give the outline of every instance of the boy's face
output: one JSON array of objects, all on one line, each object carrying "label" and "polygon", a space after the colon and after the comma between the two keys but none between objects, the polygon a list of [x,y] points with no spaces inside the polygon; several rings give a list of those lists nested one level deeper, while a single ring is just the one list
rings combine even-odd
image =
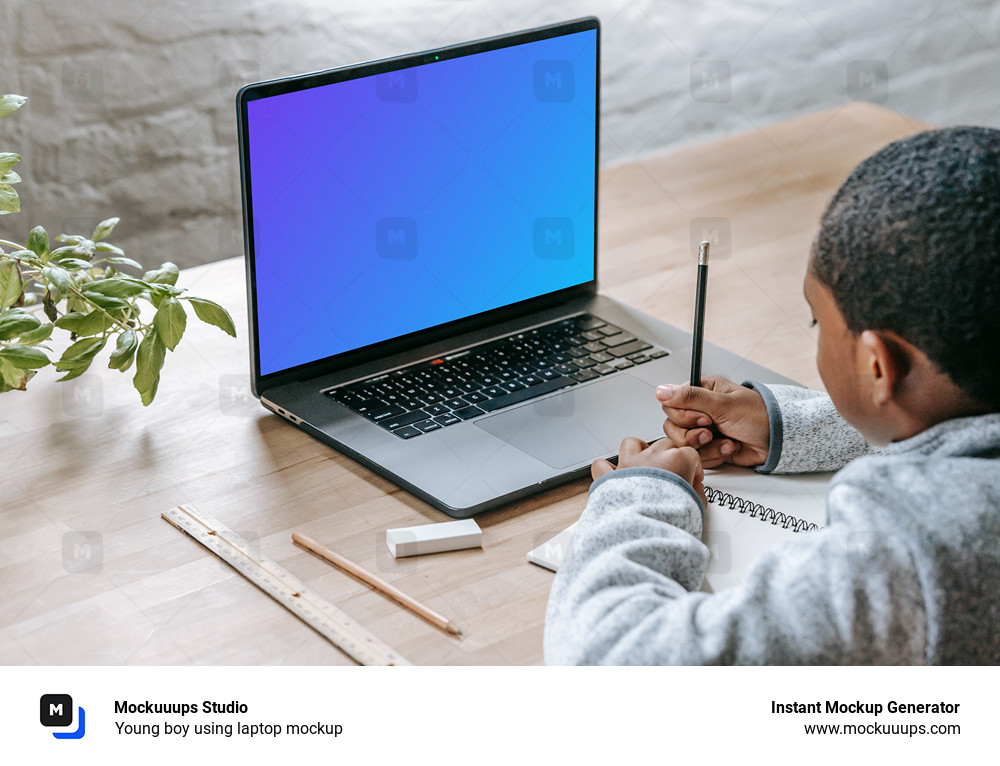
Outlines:
[{"label": "boy's face", "polygon": [[809,268],[804,285],[804,292],[818,326],[817,367],[825,387],[839,413],[871,443],[878,444],[888,441],[880,426],[880,414],[872,400],[872,381],[866,370],[864,349],[859,344],[859,336],[850,331],[830,289],[814,277]]}]

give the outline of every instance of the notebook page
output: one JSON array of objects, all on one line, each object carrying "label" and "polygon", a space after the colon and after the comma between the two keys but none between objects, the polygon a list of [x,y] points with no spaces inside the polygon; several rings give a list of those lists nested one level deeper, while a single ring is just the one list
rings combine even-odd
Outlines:
[{"label": "notebook page", "polygon": [[[751,516],[749,509],[743,514],[725,504],[709,503],[702,538],[711,551],[704,590],[714,592],[740,584],[756,559],[762,552],[786,540],[806,536],[808,531],[795,532],[791,520],[786,529],[780,520],[776,523]],[[793,518],[821,526],[826,522],[825,495],[833,473],[804,474],[791,476],[760,474],[748,469],[727,466],[721,469],[706,471],[705,482],[707,486]]]}]

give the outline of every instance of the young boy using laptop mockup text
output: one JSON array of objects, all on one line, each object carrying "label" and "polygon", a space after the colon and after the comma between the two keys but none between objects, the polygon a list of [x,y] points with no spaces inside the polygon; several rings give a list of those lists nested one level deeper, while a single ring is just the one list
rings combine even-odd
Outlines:
[{"label": "young boy using laptop mockup text", "polygon": [[[664,408],[666,438],[649,446],[635,438],[623,441],[617,470],[607,461],[595,461],[589,502],[576,528],[570,553],[554,580],[545,627],[545,658],[549,664],[762,663],[984,664],[1000,662],[1000,130],[956,128],[926,132],[895,142],[861,163],[839,190],[823,215],[803,288],[819,330],[817,366],[829,396],[793,387],[703,378],[703,387],[662,386],[655,392]],[[704,468],[727,462],[776,473],[839,470],[827,491],[827,525],[762,553],[743,584],[714,594],[700,592],[710,553],[702,541]]]}]

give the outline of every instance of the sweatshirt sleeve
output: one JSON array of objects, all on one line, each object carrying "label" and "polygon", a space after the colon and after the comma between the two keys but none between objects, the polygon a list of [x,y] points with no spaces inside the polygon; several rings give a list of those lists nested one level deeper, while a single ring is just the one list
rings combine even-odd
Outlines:
[{"label": "sweatshirt sleeve", "polygon": [[884,450],[872,447],[856,429],[845,421],[837,411],[828,395],[796,386],[780,385],[766,385],[752,381],[745,381],[743,385],[761,394],[767,409],[770,428],[770,449],[766,462],[756,470],[767,473],[801,473],[839,470],[857,457],[872,454],[884,454]]},{"label": "sweatshirt sleeve", "polygon": [[683,479],[659,469],[619,469],[594,481],[587,506],[577,526],[568,557],[555,578],[548,606],[543,647],[548,664],[917,664],[925,662],[926,615],[910,553],[893,534],[860,534],[839,523],[795,538],[762,554],[742,585],[713,594],[699,592],[710,554],[701,541],[702,519],[700,502]]}]

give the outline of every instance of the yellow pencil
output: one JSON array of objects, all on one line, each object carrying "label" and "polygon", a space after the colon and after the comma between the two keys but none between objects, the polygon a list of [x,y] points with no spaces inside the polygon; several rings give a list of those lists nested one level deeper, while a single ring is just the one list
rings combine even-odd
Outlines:
[{"label": "yellow pencil", "polygon": [[397,589],[397,588],[339,554],[322,545],[310,537],[294,531],[292,537],[294,543],[304,548],[357,578],[371,587],[381,592],[448,633],[462,635],[450,620],[434,610],[429,608]]}]

